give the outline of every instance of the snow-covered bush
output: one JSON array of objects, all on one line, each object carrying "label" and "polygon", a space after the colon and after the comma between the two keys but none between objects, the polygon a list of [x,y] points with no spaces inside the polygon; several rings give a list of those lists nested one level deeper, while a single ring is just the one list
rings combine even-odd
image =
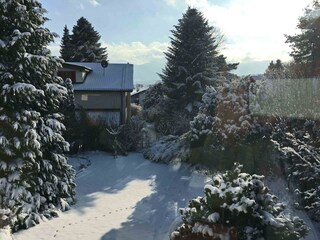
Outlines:
[{"label": "snow-covered bush", "polygon": [[204,190],[205,196],[192,199],[187,207],[179,210],[182,216],[183,224],[171,233],[171,240],[190,239],[235,239],[239,240],[278,239],[289,240],[300,239],[307,235],[308,229],[301,219],[284,214],[285,204],[277,202],[277,197],[271,194],[269,189],[264,185],[263,176],[249,174],[241,172],[241,165],[235,164],[233,170],[220,174],[213,175],[212,183],[205,185]]},{"label": "snow-covered bush", "polygon": [[220,86],[215,89],[208,88],[202,99],[202,106],[197,116],[190,122],[191,132],[191,142],[196,145],[202,145],[206,137],[210,137],[211,139],[209,143],[213,148],[220,149],[225,149],[228,145],[241,144],[260,138],[266,134],[267,134],[267,129],[265,124],[262,125],[257,118],[251,115],[249,105],[250,85],[250,81],[247,77],[243,79],[234,79],[231,81],[222,80]]},{"label": "snow-covered bush", "polygon": [[275,145],[282,154],[283,152],[282,158],[283,164],[287,167],[288,181],[290,182],[291,190],[294,190],[297,195],[300,206],[306,209],[314,220],[320,222],[320,149],[319,151],[320,143],[320,129],[314,121],[308,120],[288,119],[285,121],[281,121],[275,128],[272,138]]},{"label": "snow-covered bush", "polygon": [[182,162],[187,160],[190,156],[190,145],[188,139],[188,134],[185,134],[181,136],[172,136],[174,135],[165,136],[160,139],[154,143],[148,148],[144,150],[144,154],[143,152],[145,158],[155,162],[167,163],[174,162]]},{"label": "snow-covered bush", "polygon": [[191,138],[191,142],[195,145],[198,143],[199,144],[203,144],[203,143],[208,136],[212,135],[212,128],[214,120],[214,116],[217,103],[217,96],[218,94],[216,90],[212,87],[207,87],[205,92],[203,96],[202,97],[202,105],[199,110],[199,112],[190,123]]},{"label": "snow-covered bush", "polygon": [[245,165],[245,169],[250,172],[256,167],[255,171],[266,167],[261,164],[273,166],[267,163],[272,149],[267,146],[270,145],[268,138],[271,133],[272,128],[267,119],[257,116],[252,115],[250,109],[250,98],[253,93],[253,85],[248,78],[240,79],[236,78],[229,80],[221,78],[216,88],[207,88],[205,93],[202,98],[202,105],[197,115],[190,123],[190,139],[192,152],[190,161],[194,163],[202,163],[220,169],[229,169],[235,161],[240,162]]}]

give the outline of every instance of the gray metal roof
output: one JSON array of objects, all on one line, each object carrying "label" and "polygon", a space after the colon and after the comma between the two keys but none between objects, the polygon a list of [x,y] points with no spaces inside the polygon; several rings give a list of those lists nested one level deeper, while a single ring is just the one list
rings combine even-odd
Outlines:
[{"label": "gray metal roof", "polygon": [[132,91],[134,87],[133,84],[133,64],[109,64],[107,68],[103,69],[100,63],[76,62],[68,62],[67,64],[78,66],[83,66],[92,70],[91,72],[87,73],[87,77],[83,83],[74,83],[74,89],[76,91]]}]

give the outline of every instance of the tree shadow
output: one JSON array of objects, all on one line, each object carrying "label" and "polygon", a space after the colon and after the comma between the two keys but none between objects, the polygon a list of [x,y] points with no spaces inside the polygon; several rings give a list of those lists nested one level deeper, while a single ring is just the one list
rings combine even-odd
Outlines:
[{"label": "tree shadow", "polygon": [[[91,165],[77,174],[76,182],[77,186],[76,190],[77,194],[77,203],[71,208],[74,210],[84,214],[86,209],[95,208],[95,201],[100,193],[115,194],[122,190],[133,180],[149,180],[152,176],[150,162],[146,162],[141,156],[141,154],[132,153],[127,157],[122,157],[114,158],[110,155],[102,152],[93,152],[85,154],[91,159]],[[73,166],[76,164],[75,157],[71,157],[71,161]],[[135,158],[131,162],[130,158]],[[81,156],[77,158],[84,158]]]},{"label": "tree shadow", "polygon": [[168,239],[170,228],[173,228],[173,222],[180,217],[179,208],[186,206],[189,200],[203,193],[203,188],[206,178],[197,174],[191,172],[190,167],[183,165],[178,165],[172,166],[150,163],[150,165],[142,166],[142,172],[148,172],[149,176],[153,175],[153,188],[154,192],[149,196],[144,198],[136,204],[134,211],[125,222],[121,224],[121,228],[109,230],[101,239],[102,240],[138,239],[162,239]]}]

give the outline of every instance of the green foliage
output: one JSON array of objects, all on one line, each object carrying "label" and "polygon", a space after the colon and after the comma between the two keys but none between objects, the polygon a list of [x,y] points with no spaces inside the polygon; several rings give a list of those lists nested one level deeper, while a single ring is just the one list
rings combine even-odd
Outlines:
[{"label": "green foliage", "polygon": [[175,100],[175,109],[185,110],[187,114],[194,116],[196,113],[206,86],[210,86],[215,84],[215,78],[219,75],[225,74],[229,71],[236,68],[237,64],[227,64],[223,55],[219,54],[219,48],[222,37],[213,27],[209,26],[208,22],[198,10],[189,7],[186,12],[172,31],[171,45],[166,53],[167,64],[160,75],[163,82],[165,95],[171,99]]},{"label": "green foliage", "polygon": [[78,19],[77,24],[73,27],[72,34],[73,35],[69,35],[69,32],[65,26],[64,33],[61,44],[61,51],[60,49],[61,56],[65,61],[76,62],[100,62],[103,60],[107,60],[107,56],[106,47],[101,47],[101,43],[99,43],[100,37],[99,33],[95,30],[89,21],[86,18],[82,17]]},{"label": "green foliage", "polygon": [[253,239],[270,239],[297,240],[306,236],[308,229],[301,219],[289,216],[284,214],[285,204],[277,202],[277,197],[271,194],[269,189],[263,184],[263,176],[249,174],[241,172],[241,165],[235,164],[233,169],[222,174],[213,175],[212,182],[204,187],[204,192],[205,196],[196,198],[191,200],[186,208],[179,210],[182,216],[183,224],[174,232],[170,235],[172,240],[189,239],[236,239],[240,240]]},{"label": "green foliage", "polygon": [[158,103],[164,99],[164,94],[163,85],[161,82],[155,84],[146,90],[146,94],[145,98],[143,102],[143,109],[146,110],[152,107],[155,107]]},{"label": "green foliage", "polygon": [[164,96],[163,83],[158,83],[148,89],[146,95],[145,99],[143,103],[143,110],[142,114],[146,121],[154,124],[156,131],[161,134],[166,135],[181,135],[189,130],[189,124],[191,117],[185,110],[181,109],[176,109],[177,100],[171,99]]},{"label": "green foliage", "polygon": [[312,77],[320,75],[320,44],[319,40],[320,28],[320,17],[318,16],[318,12],[320,8],[320,4],[318,0],[314,0],[312,6],[305,9],[305,13],[304,16],[300,17],[299,22],[297,28],[301,30],[301,33],[293,35],[286,35],[286,43],[289,43],[292,50],[290,54],[298,65],[302,65],[303,68],[299,68],[303,73],[304,77]]},{"label": "green foliage", "polygon": [[100,137],[107,131],[105,130],[108,125],[106,122],[98,120],[92,120],[88,115],[84,109],[80,109],[77,116],[75,123],[73,126],[74,128],[70,131],[73,131],[74,140],[71,145],[71,153],[75,153],[81,150],[85,151],[90,150],[101,150],[101,143]]},{"label": "green foliage", "polygon": [[74,181],[75,173],[64,154],[69,149],[69,145],[62,136],[65,127],[62,123],[61,105],[67,99],[67,89],[62,86],[62,79],[54,75],[61,66],[62,60],[51,56],[50,51],[46,48],[53,40],[55,35],[42,26],[48,19],[42,15],[46,12],[38,1],[11,0],[13,1],[2,1],[0,5],[0,20],[1,24],[0,33],[0,86],[1,90],[0,101],[0,186],[0,205],[2,209],[10,209],[10,224],[16,227],[30,227],[38,223],[41,215],[50,217],[55,208],[66,210],[75,199],[75,185]]},{"label": "green foliage", "polygon": [[61,41],[61,46],[60,44],[61,49],[60,50],[61,58],[65,60],[66,61],[70,61],[73,54],[74,49],[73,48],[71,42],[71,36],[67,27],[67,25],[66,24],[63,31],[63,35]]},{"label": "green foliage", "polygon": [[319,123],[309,120],[287,118],[279,122],[275,127],[272,137],[272,141],[279,151],[282,153],[281,158],[282,164],[288,167],[287,172],[289,182],[292,189],[298,196],[299,205],[306,210],[307,210],[313,219],[320,222],[320,153],[319,149],[320,145],[320,132]]},{"label": "green foliage", "polygon": [[90,150],[100,150],[110,152],[116,155],[115,156],[120,154],[125,155],[130,151],[135,151],[141,148],[143,133],[142,129],[145,125],[145,122],[142,118],[140,114],[132,117],[128,123],[119,126],[111,124],[105,121],[97,119],[95,120],[91,119],[85,111],[84,109],[81,109],[71,131],[74,137],[71,146],[71,153],[75,153],[81,150],[85,151]]},{"label": "green foliage", "polygon": [[124,148],[126,152],[131,151],[136,151],[142,148],[143,134],[143,129],[145,126],[145,122],[140,114],[135,116],[131,117],[130,121],[122,126],[121,129],[119,136],[119,140]]},{"label": "green foliage", "polygon": [[278,79],[285,78],[285,70],[284,66],[281,61],[280,59],[277,59],[275,64],[272,60],[270,63],[265,73],[265,76],[269,79]]}]

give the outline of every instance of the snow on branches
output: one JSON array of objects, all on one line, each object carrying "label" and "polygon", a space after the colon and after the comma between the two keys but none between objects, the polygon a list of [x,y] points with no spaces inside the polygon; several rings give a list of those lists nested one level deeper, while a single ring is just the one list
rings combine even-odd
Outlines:
[{"label": "snow on branches", "polygon": [[272,141],[279,151],[283,154],[282,159],[286,166],[288,166],[288,180],[292,189],[298,196],[299,204],[302,208],[306,209],[314,220],[320,222],[320,153],[319,149],[320,143],[320,129],[314,121],[308,120],[287,119],[287,120],[281,122],[275,126],[275,130],[272,137]]},{"label": "snow on branches", "polygon": [[308,227],[304,225],[303,221],[297,217],[288,216],[284,213],[285,205],[277,201],[277,197],[271,194],[269,189],[265,186],[263,181],[264,177],[241,172],[242,166],[236,163],[233,169],[224,173],[214,175],[210,184],[205,185],[204,190],[205,196],[196,198],[191,200],[186,208],[179,209],[182,216],[183,224],[171,234],[171,240],[190,239],[236,239],[240,240],[255,239],[300,239],[306,235],[308,231]]},{"label": "snow on branches", "polygon": [[0,186],[0,208],[10,211],[5,213],[6,221],[15,230],[20,227],[30,227],[38,223],[43,216],[52,217],[56,207],[65,211],[67,204],[73,203],[75,194],[74,171],[68,163],[64,154],[70,146],[62,137],[62,133],[65,129],[61,121],[63,117],[61,110],[62,103],[67,99],[67,91],[65,87],[61,86],[62,80],[55,75],[63,60],[50,56],[50,51],[46,48],[56,35],[42,26],[47,19],[43,15],[45,11],[37,0],[28,1],[12,0],[0,2],[0,21],[2,25],[2,33],[0,43]]},{"label": "snow on branches", "polygon": [[249,106],[250,86],[249,79],[245,78],[246,79],[233,79],[231,82],[224,79],[220,80],[220,85],[216,89],[208,88],[202,98],[202,105],[197,116],[190,122],[191,132],[191,142],[197,145],[202,144],[206,138],[211,138],[212,147],[222,149],[227,145],[237,144],[252,140],[257,137],[265,134],[265,130],[253,115],[251,115]]}]

